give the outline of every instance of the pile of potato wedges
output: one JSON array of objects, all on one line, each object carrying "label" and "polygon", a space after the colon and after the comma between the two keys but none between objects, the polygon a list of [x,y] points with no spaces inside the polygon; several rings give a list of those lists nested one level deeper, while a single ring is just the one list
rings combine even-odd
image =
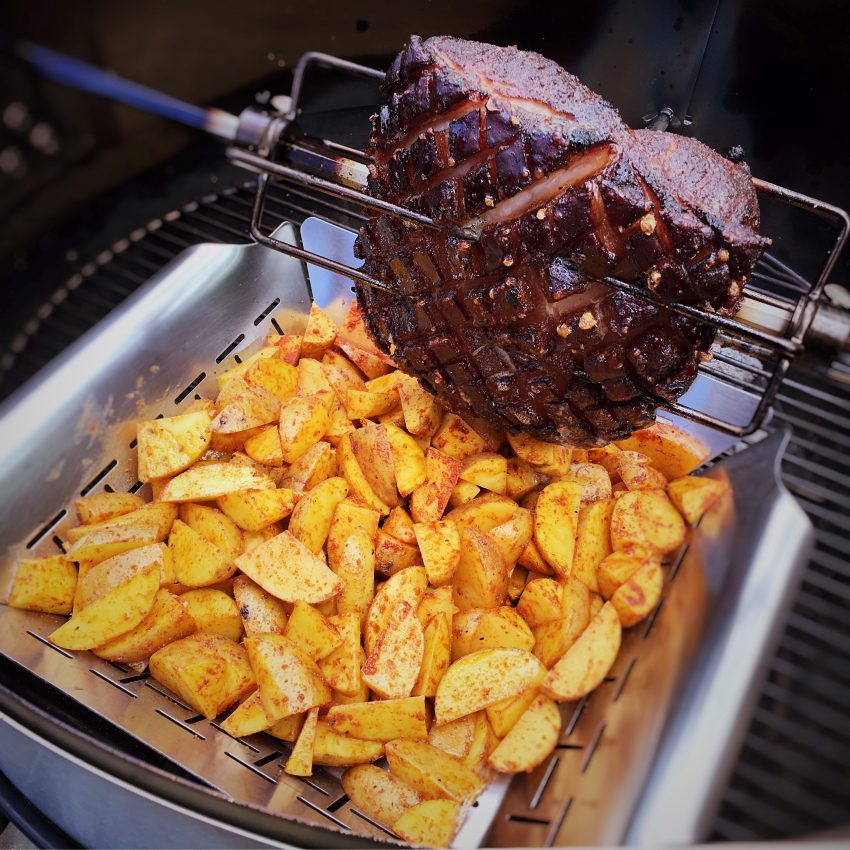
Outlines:
[{"label": "pile of potato wedges", "polygon": [[80,524],[64,533],[65,554],[19,560],[8,605],[69,616],[49,637],[58,647],[86,651],[150,674],[186,703],[236,737],[265,732],[292,744],[284,771],[307,777],[317,764],[346,768],[341,783],[356,807],[412,844],[448,847],[477,795],[495,775],[531,771],[551,754],[562,732],[560,702],[579,700],[602,682],[618,654],[622,632],[650,615],[662,595],[666,560],[682,546],[687,531],[725,491],[722,481],[689,475],[708,456],[702,444],[668,424],[657,424],[617,444],[587,451],[502,433],[446,412],[416,380],[399,371],[368,339],[356,306],[339,328],[315,305],[302,335],[271,335],[262,348],[219,376],[216,400],[197,399],[178,415],[138,424],[138,475],[150,496],[104,491],[75,501]]}]

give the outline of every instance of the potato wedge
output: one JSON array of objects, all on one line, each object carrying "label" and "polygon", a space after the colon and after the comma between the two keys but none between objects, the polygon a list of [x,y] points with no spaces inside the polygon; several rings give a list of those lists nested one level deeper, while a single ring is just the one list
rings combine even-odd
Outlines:
[{"label": "potato wedge", "polygon": [[623,584],[636,572],[650,563],[660,561],[657,553],[649,549],[634,545],[628,545],[622,549],[611,553],[600,563],[597,574],[600,594],[607,600],[611,598],[619,587]]},{"label": "potato wedge", "polygon": [[372,545],[376,537],[380,518],[380,512],[356,504],[349,499],[345,499],[337,505],[331,524],[326,545],[329,566],[336,572],[340,564],[340,559],[342,548],[350,534],[357,529],[363,530]]},{"label": "potato wedge", "polygon": [[282,635],[251,635],[244,639],[243,643],[258,686],[263,707],[272,722],[289,715],[303,712],[315,707],[329,704],[331,700],[331,691],[312,658]]},{"label": "potato wedge", "polygon": [[337,610],[340,615],[352,613],[357,615],[361,628],[365,628],[367,617],[374,597],[375,563],[374,548],[368,534],[361,527],[351,532],[342,546],[336,567],[336,572],[343,585],[336,599]]},{"label": "potato wedge", "polygon": [[339,476],[324,480],[311,490],[303,494],[293,511],[288,526],[289,533],[299,540],[313,553],[318,554],[324,547],[337,506],[348,494],[349,486],[347,481]]},{"label": "potato wedge", "polygon": [[409,603],[415,611],[418,607],[428,585],[427,575],[423,567],[408,567],[395,574],[377,588],[373,601],[370,607],[364,634],[364,645],[367,655],[371,653],[379,635],[385,628],[394,609],[403,601]]},{"label": "potato wedge", "polygon": [[279,420],[279,427],[282,459],[286,463],[293,463],[310,448],[322,439],[328,430],[335,401],[335,397],[331,391],[322,391],[306,397],[297,396],[288,400],[281,405]]},{"label": "potato wedge", "polygon": [[209,446],[212,432],[210,414],[206,411],[197,411],[191,413],[139,423],[137,434],[138,445],[137,450],[139,481],[148,482],[154,479],[170,476],[183,471],[202,456]]},{"label": "potato wedge", "polygon": [[343,400],[343,407],[348,418],[354,420],[374,418],[390,412],[398,406],[399,401],[396,393],[379,393],[348,387]]},{"label": "potato wedge", "polygon": [[476,726],[477,715],[468,715],[440,726],[434,725],[428,733],[428,743],[459,759],[464,760],[469,753],[472,744]]},{"label": "potato wedge", "polygon": [[275,357],[257,359],[244,373],[244,379],[248,384],[264,390],[273,395],[278,401],[283,402],[295,395],[297,382],[297,372],[293,365]]},{"label": "potato wedge", "polygon": [[579,699],[592,691],[600,685],[615,661],[621,642],[621,624],[614,605],[608,601],[600,610],[581,635],[549,672],[541,684],[542,693],[558,701],[571,701]]},{"label": "potato wedge", "polygon": [[516,648],[530,651],[534,647],[535,639],[531,630],[522,617],[510,606],[503,606],[484,611],[478,622],[472,641],[475,651],[502,648]]},{"label": "potato wedge", "polygon": [[359,615],[355,612],[335,615],[328,618],[329,624],[337,630],[341,641],[333,651],[319,661],[319,668],[325,679],[335,692],[351,696],[358,694],[361,686],[361,652],[360,637],[361,627]]},{"label": "potato wedge", "polygon": [[241,380],[249,369],[257,362],[262,359],[274,358],[278,358],[278,349],[271,343],[246,357],[244,351],[239,353],[241,362],[235,363],[235,355],[232,361],[236,364],[224,372],[218,375],[216,379],[218,385],[219,393],[222,393],[227,387],[235,382],[237,386]]},{"label": "potato wedge", "polygon": [[623,450],[640,452],[650,458],[653,465],[670,481],[688,474],[705,462],[710,454],[708,447],[691,435],[667,423],[657,422],[650,427],[636,431],[628,438],[617,442],[617,446]]},{"label": "potato wedge", "polygon": [[696,525],[707,510],[729,489],[726,482],[706,477],[686,476],[670,482],[667,486],[667,494],[673,504],[690,525]]},{"label": "potato wedge", "polygon": [[495,649],[472,653],[454,662],[445,673],[438,686],[435,703],[436,723],[442,724],[482,709],[499,701],[516,695],[538,685],[545,672],[543,665],[531,652],[518,649]]},{"label": "potato wedge", "polygon": [[546,475],[555,472],[565,473],[568,469],[571,458],[571,448],[562,445],[541,441],[527,434],[522,433],[516,435],[508,434],[508,441],[518,458],[530,464]]},{"label": "potato wedge", "polygon": [[529,572],[526,568],[519,566],[515,566],[510,573],[508,584],[508,597],[510,601],[514,603],[518,602],[528,580]]},{"label": "potato wedge", "polygon": [[423,796],[409,785],[397,779],[387,771],[371,764],[364,764],[351,767],[341,777],[342,788],[355,807],[371,818],[390,827],[409,809],[423,801]]},{"label": "potato wedge", "polygon": [[499,772],[513,774],[523,772],[529,772],[539,765],[553,752],[559,738],[562,723],[560,711],[556,703],[542,694],[538,694],[530,705],[488,758],[488,764]]},{"label": "potato wedge", "polygon": [[188,587],[204,587],[227,579],[234,573],[236,568],[233,558],[177,518],[172,526],[168,545],[173,559],[175,578],[182,584]]},{"label": "potato wedge", "polygon": [[433,435],[439,426],[442,419],[442,410],[435,397],[422,386],[416,378],[409,377],[398,383],[397,390],[404,416],[406,429],[410,434],[429,438]]},{"label": "potato wedge", "polygon": [[578,519],[574,557],[571,575],[579,579],[593,592],[599,592],[597,570],[600,563],[611,552],[610,535],[610,525],[614,504],[614,499],[605,499],[582,505]]},{"label": "potato wedge", "polygon": [[318,719],[318,708],[312,708],[307,713],[296,742],[284,767],[285,772],[290,775],[301,776],[312,776],[313,758],[313,750]]},{"label": "potato wedge", "polygon": [[469,482],[489,491],[502,495],[507,492],[507,460],[504,456],[491,452],[485,452],[465,458],[463,467],[459,476],[460,480]]},{"label": "potato wedge", "polygon": [[498,526],[510,521],[520,509],[513,500],[493,493],[486,493],[454,509],[446,516],[446,520],[452,520],[461,528],[474,526],[482,531],[488,532]]},{"label": "potato wedge", "polygon": [[487,448],[487,443],[471,426],[460,417],[452,413],[446,413],[439,427],[431,439],[432,446],[446,454],[461,460],[483,453]]},{"label": "potato wedge", "polygon": [[428,736],[426,705],[424,695],[397,699],[389,699],[342,706],[333,706],[327,711],[326,722],[336,732],[360,739],[386,742],[399,739],[425,740]]},{"label": "potato wedge", "polygon": [[660,563],[656,561],[651,561],[639,569],[620,585],[611,597],[611,601],[616,610],[623,628],[631,627],[646,618],[658,604],[663,587],[664,579]]},{"label": "potato wedge", "polygon": [[302,336],[298,335],[285,334],[281,335],[273,334],[269,334],[268,340],[268,344],[276,349],[275,357],[291,365],[296,365],[301,355],[301,350]]},{"label": "potato wedge", "polygon": [[339,472],[350,485],[351,501],[364,507],[377,511],[383,516],[388,515],[390,508],[384,501],[379,498],[371,486],[356,458],[351,443],[351,434],[347,434],[340,438],[337,447],[337,460]]},{"label": "potato wedge", "polygon": [[616,470],[622,482],[629,490],[648,489],[664,489],[667,485],[667,479],[661,472],[652,466],[650,458],[640,452],[624,450],[612,457],[612,464]]},{"label": "potato wedge", "polygon": [[337,327],[323,310],[313,303],[309,314],[308,319],[301,342],[300,356],[312,358],[321,357],[323,353],[333,345],[338,333]]},{"label": "potato wedge", "polygon": [[577,579],[571,577],[562,581],[561,602],[561,616],[556,620],[539,626],[533,629],[535,638],[534,653],[546,667],[551,667],[574,643],[584,631],[590,621],[590,593],[584,584]]},{"label": "potato wedge", "polygon": [[[306,717],[306,711],[304,712],[286,716],[271,724],[266,731],[271,735],[279,739],[293,744],[297,739]],[[256,693],[259,700],[259,689]],[[265,712],[263,708],[264,716]]]},{"label": "potato wedge", "polygon": [[583,490],[583,484],[565,480],[551,483],[544,488],[537,503],[535,511],[535,541],[541,554],[559,576],[569,576],[572,569],[579,512]]},{"label": "potato wedge", "polygon": [[374,379],[386,374],[392,368],[384,360],[372,353],[351,343],[347,340],[337,339],[336,344],[348,357],[364,374],[367,378]]},{"label": "potato wedge", "polygon": [[271,724],[263,708],[258,689],[254,690],[234,709],[220,725],[221,729],[234,738],[239,738],[266,730]]},{"label": "potato wedge", "polygon": [[546,578],[536,578],[527,583],[517,605],[516,609],[530,627],[534,628],[556,620],[563,616],[562,605],[562,587],[557,580]]},{"label": "potato wedge", "polygon": [[240,528],[246,531],[260,531],[290,515],[298,503],[298,493],[289,489],[281,488],[279,489],[249,490],[227,494],[217,499],[217,503],[222,512]]},{"label": "potato wedge", "polygon": [[449,498],[448,507],[455,508],[467,503],[476,498],[481,493],[481,488],[476,485],[463,481],[459,481],[453,489]]},{"label": "potato wedge", "polygon": [[180,597],[161,589],[156,594],[152,608],[141,622],[133,629],[94,649],[94,654],[104,659],[118,663],[127,663],[146,662],[153,653],[170,643],[193,634],[197,629],[196,623],[190,614],[188,604]]},{"label": "potato wedge", "polygon": [[445,614],[450,625],[453,617],[458,610],[453,601],[451,586],[443,586],[438,588],[431,588],[426,591],[422,598],[417,610],[417,614],[424,629],[432,618],[441,613]]},{"label": "potato wedge", "polygon": [[427,475],[427,467],[425,454],[415,440],[405,431],[393,424],[384,423],[384,428],[391,448],[393,459],[393,466],[397,490],[402,496],[407,497],[425,482]]},{"label": "potato wedge", "polygon": [[460,802],[472,802],[483,789],[483,784],[478,776],[465,766],[462,761],[423,741],[397,740],[386,744],[385,753],[391,773],[427,797],[448,799]]},{"label": "potato wedge", "polygon": [[506,495],[517,502],[545,481],[545,476],[539,472],[529,463],[517,457],[508,459],[506,473]]},{"label": "potato wedge", "polygon": [[389,535],[402,542],[413,545],[417,545],[417,540],[413,521],[410,516],[404,508],[400,506],[396,506],[391,511],[381,529],[385,534]]},{"label": "potato wedge", "polygon": [[375,569],[384,575],[391,576],[403,569],[421,564],[422,560],[418,546],[404,543],[379,530],[375,542]]},{"label": "potato wedge", "polygon": [[415,522],[435,522],[441,519],[453,489],[457,482],[461,467],[460,461],[433,448],[429,448],[426,455],[426,481],[411,494],[409,503],[410,513]]},{"label": "potato wedge", "polygon": [[488,608],[470,608],[456,613],[451,621],[451,631],[452,637],[451,650],[452,662],[476,650],[474,639],[477,628],[481,618]]},{"label": "potato wedge", "polygon": [[150,673],[159,681],[192,707],[208,719],[212,719],[255,689],[256,681],[243,647],[227,638],[211,634],[194,634],[171,643],[154,653],[150,660]]},{"label": "potato wedge", "polygon": [[144,500],[136,494],[119,492],[104,492],[75,499],[75,508],[81,523],[86,524],[100,523],[124,514],[137,510],[145,505]]},{"label": "potato wedge", "polygon": [[534,519],[531,512],[523,508],[517,508],[510,519],[494,527],[487,532],[500,550],[509,569],[515,565],[533,538],[534,528]]},{"label": "potato wedge", "polygon": [[424,651],[424,633],[416,614],[416,607],[403,599],[391,612],[385,626],[376,639],[374,646],[361,670],[361,678],[376,694],[385,699],[409,697],[420,673]]},{"label": "potato wedge", "polygon": [[538,688],[531,688],[514,697],[502,700],[489,706],[485,709],[486,715],[494,733],[500,738],[504,738],[523,714],[534,701],[538,694]]},{"label": "potato wedge", "polygon": [[451,662],[451,629],[447,615],[443,612],[439,612],[429,620],[424,629],[424,647],[422,661],[418,676],[412,690],[414,696],[434,697],[436,693],[440,680]]},{"label": "potato wedge", "polygon": [[440,799],[438,800],[427,800],[408,809],[393,823],[393,830],[410,845],[440,848],[450,846],[459,828],[463,813],[463,805],[453,800]]},{"label": "potato wedge", "polygon": [[323,561],[313,554],[301,541],[286,531],[238,557],[235,562],[237,567],[265,590],[284,602],[295,602],[299,600],[312,604],[323,602],[336,596],[342,588],[342,580],[328,568]]},{"label": "potato wedge", "polygon": [[327,766],[348,767],[375,761],[384,754],[384,744],[380,742],[361,740],[337,733],[325,721],[318,721],[314,743],[313,754],[313,763]]},{"label": "potato wedge", "polygon": [[319,483],[331,477],[336,476],[338,472],[335,447],[325,440],[320,440],[302,455],[290,466],[280,485],[299,493],[313,489]]},{"label": "potato wedge", "polygon": [[684,521],[663,490],[636,490],[625,493],[616,501],[611,518],[611,542],[614,550],[619,550],[631,544],[654,550],[663,555],[677,550],[684,542],[686,533]]},{"label": "potato wedge", "polygon": [[350,441],[353,453],[363,473],[377,497],[388,506],[392,507],[400,503],[396,486],[396,478],[394,456],[386,428],[379,424],[369,424],[352,432]]},{"label": "potato wedge", "polygon": [[544,576],[550,576],[555,573],[544,559],[535,543],[532,537],[517,560],[517,564],[524,567],[534,573]]},{"label": "potato wedge", "polygon": [[231,493],[246,490],[274,489],[274,483],[265,475],[248,466],[229,463],[207,463],[196,465],[171,479],[160,494],[159,502],[170,502],[209,501]]},{"label": "potato wedge", "polygon": [[336,448],[343,437],[353,432],[355,428],[354,423],[347,417],[341,403],[336,403],[332,408],[329,419],[329,423],[323,439]]},{"label": "potato wedge", "polygon": [[245,575],[238,575],[234,581],[233,588],[234,598],[237,605],[245,633],[249,635],[255,634],[272,633],[283,634],[287,623],[287,613],[282,602],[273,596]]},{"label": "potato wedge", "polygon": [[488,783],[495,779],[494,771],[486,763],[487,758],[499,742],[489,722],[486,711],[480,711],[473,715],[475,722],[473,736],[468,754],[464,758],[464,763],[478,775],[484,782]]},{"label": "potato wedge", "polygon": [[308,604],[300,600],[295,602],[284,632],[287,639],[317,662],[329,655],[342,644],[342,638],[337,628],[317,610]]},{"label": "potato wedge", "polygon": [[66,553],[69,560],[96,563],[127,551],[146,546],[165,540],[177,515],[177,507],[169,504],[154,503],[137,510],[91,526],[81,526],[77,535],[73,535],[74,529],[69,529],[66,533],[73,544]]},{"label": "potato wedge", "polygon": [[612,489],[611,480],[605,467],[599,464],[571,462],[567,479],[581,483],[583,487],[581,501],[583,506],[601,499],[610,499],[612,495]]},{"label": "potato wedge", "polygon": [[62,554],[38,559],[20,559],[7,603],[11,607],[52,614],[70,614],[73,606],[77,580],[77,567]]},{"label": "potato wedge", "polygon": [[461,551],[461,537],[457,526],[452,520],[429,523],[415,523],[413,527],[419,550],[430,583],[434,587],[450,583],[460,561]]},{"label": "potato wedge", "polygon": [[233,598],[220,590],[212,588],[202,588],[182,593],[181,598],[190,616],[196,625],[198,634],[215,634],[238,642],[244,633],[238,607]]},{"label": "potato wedge", "polygon": [[226,383],[220,391],[216,401],[219,412],[211,424],[212,433],[227,435],[243,434],[248,431],[273,423],[279,417],[280,401],[275,395],[262,388],[248,384],[243,375]]},{"label": "potato wedge", "polygon": [[72,617],[52,632],[49,638],[51,642],[65,649],[75,650],[90,649],[100,646],[137,627],[149,613],[160,585],[160,563],[152,557],[140,563],[115,563],[116,559],[108,559],[92,567],[80,581],[80,588],[87,597],[86,605],[75,606]]},{"label": "potato wedge", "polygon": [[480,607],[487,608],[502,605],[507,598],[508,569],[500,549],[486,533],[474,527],[461,529],[461,556],[455,572],[453,586],[453,599],[458,608],[462,610]]},{"label": "potato wedge", "polygon": [[179,506],[179,519],[227,555],[232,559],[241,554],[244,549],[244,536],[236,524],[220,511],[208,506],[191,503],[184,503]]}]

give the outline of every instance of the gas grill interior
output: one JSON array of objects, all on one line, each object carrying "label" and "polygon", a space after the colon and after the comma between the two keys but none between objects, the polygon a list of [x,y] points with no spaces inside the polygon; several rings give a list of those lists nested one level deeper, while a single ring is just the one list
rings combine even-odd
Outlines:
[{"label": "gas grill interior", "polygon": [[[258,51],[266,63],[246,59],[229,71],[211,71],[211,84],[174,93],[237,110],[250,102],[266,106],[274,95],[290,91],[288,68],[306,49],[323,49],[381,68],[410,31],[427,29],[536,49],[560,62],[619,106],[629,124],[653,121],[664,107],[671,107],[672,131],[690,132],[721,150],[740,141],[756,175],[847,208],[850,171],[828,140],[836,103],[825,109],[819,93],[808,103],[803,89],[816,77],[828,89],[836,74],[850,73],[834,46],[850,39],[850,14],[837,0],[803,15],[803,4],[717,1],[683,12],[676,3],[629,4],[604,2],[597,13],[546,12],[516,3],[473,4],[467,13],[450,11],[450,3],[435,3],[424,23],[405,11],[393,25],[382,24],[379,4],[332,5],[327,17],[302,10],[287,27],[252,22],[261,4],[243,4],[233,38],[222,39],[233,7],[213,2],[206,21],[172,19],[174,37],[199,39],[215,30],[210,53],[241,37],[239,52]],[[248,243],[256,183],[226,161],[219,146],[170,129],[155,154],[148,149],[159,122],[59,92],[12,65],[0,92],[0,211],[13,223],[0,249],[9,300],[0,347],[0,398],[16,390],[186,248],[203,243]],[[791,435],[782,463],[782,480],[807,513],[815,529],[815,547],[764,682],[750,728],[712,828],[713,839],[742,840],[799,836],[845,824],[850,805],[850,624],[845,612],[850,593],[850,360],[846,355],[798,357],[781,380],[766,431],[787,427]],[[770,257],[760,265],[756,281],[775,298],[790,298],[810,288],[834,245],[835,228],[809,211],[771,202],[763,204],[764,232],[776,239]],[[305,92],[301,129],[356,149],[364,147],[375,87],[320,71]],[[272,184],[265,195],[263,230],[318,215],[355,230],[361,218],[357,208],[298,187]],[[85,57],[85,31],[76,25],[65,38],[46,31],[12,3],[11,29]],[[126,44],[137,21],[96,14],[89,26],[99,45],[109,35]],[[839,283],[850,279],[846,255],[832,272],[826,295],[847,308],[850,295]],[[202,75],[203,51],[188,47],[175,62]],[[151,62],[167,54],[168,36],[152,36]],[[775,375],[759,369],[736,375],[739,381],[769,382]],[[142,78],[143,70],[120,68],[118,46],[109,44],[116,71]],[[789,94],[800,96],[791,125],[787,125]],[[791,82],[790,64],[805,78]],[[149,81],[169,90],[169,78]],[[133,748],[127,740],[115,739],[117,748]],[[163,20],[175,14],[162,5]],[[277,36],[283,49],[268,46]]]}]

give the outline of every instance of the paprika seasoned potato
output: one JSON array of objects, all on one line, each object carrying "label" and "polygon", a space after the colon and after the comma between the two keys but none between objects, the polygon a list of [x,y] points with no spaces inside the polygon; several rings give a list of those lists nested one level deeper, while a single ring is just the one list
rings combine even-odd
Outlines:
[{"label": "paprika seasoned potato", "polygon": [[39,559],[24,559],[18,562],[15,578],[9,596],[8,604],[13,607],[53,614],[71,614],[77,582],[77,569],[63,554]]},{"label": "paprika seasoned potato", "polygon": [[213,719],[226,708],[242,699],[256,687],[256,680],[243,647],[229,639],[213,634],[195,634],[170,643],[153,654],[150,660],[150,671],[153,676],[196,710],[209,719]]},{"label": "paprika seasoned potato", "polygon": [[[37,550],[19,563],[8,604],[56,615],[74,613],[50,635],[54,643],[140,669],[147,661],[152,676],[235,738],[264,733],[288,744],[284,771],[305,778],[322,766],[345,768],[343,787],[357,810],[413,844],[450,845],[479,792],[499,774],[528,772],[545,763],[562,734],[558,701],[576,701],[600,685],[617,657],[622,631],[652,615],[665,591],[662,559],[672,554],[715,501],[728,492],[727,482],[689,475],[708,456],[705,446],[662,422],[617,444],[584,450],[500,432],[483,423],[447,412],[417,378],[402,374],[369,338],[355,304],[340,328],[314,304],[303,335],[271,333],[264,346],[217,376],[218,397],[192,401],[176,416],[138,424],[139,477],[155,500],[147,505],[139,494],[95,492],[75,501],[81,525],[60,530],[64,555]],[[386,753],[388,769],[372,763]]]},{"label": "paprika seasoned potato", "polygon": [[342,776],[341,783],[344,791],[351,800],[352,804],[368,816],[380,822],[392,827],[401,815],[425,799],[420,793],[385,770],[371,764],[363,764],[349,768]]},{"label": "paprika seasoned potato", "polygon": [[442,724],[474,712],[538,685],[545,672],[543,665],[530,651],[509,648],[487,650],[472,653],[454,662],[448,669],[441,680],[436,693],[435,705],[436,723]]}]

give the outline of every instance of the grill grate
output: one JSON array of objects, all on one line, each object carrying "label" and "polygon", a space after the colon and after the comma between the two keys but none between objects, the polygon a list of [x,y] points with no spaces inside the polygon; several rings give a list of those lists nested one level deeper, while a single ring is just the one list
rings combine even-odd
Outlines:
[{"label": "grill grate", "polygon": [[[715,839],[770,838],[797,835],[841,824],[850,808],[850,737],[845,719],[850,706],[850,630],[845,611],[850,597],[850,542],[845,529],[850,500],[850,394],[797,364],[784,381],[775,406],[776,421],[790,425],[792,437],[783,466],[784,481],[806,510],[816,528],[816,547],[764,686],[746,742],[714,825]],[[102,318],[183,249],[202,242],[246,242],[255,187],[245,183],[192,202],[149,223],[88,262],[42,305],[15,340],[0,366],[0,393],[9,394]],[[315,209],[316,199],[276,186],[269,189],[264,221],[275,225],[287,219],[299,222]],[[765,267],[760,272],[793,283],[794,275],[786,269]],[[251,753],[249,770],[262,773],[264,755]],[[188,717],[179,722],[188,732],[198,735]],[[337,205],[335,213],[349,216],[350,225],[358,218]],[[336,802],[323,798],[322,807],[332,810]],[[561,757],[574,755],[564,748]]]}]

